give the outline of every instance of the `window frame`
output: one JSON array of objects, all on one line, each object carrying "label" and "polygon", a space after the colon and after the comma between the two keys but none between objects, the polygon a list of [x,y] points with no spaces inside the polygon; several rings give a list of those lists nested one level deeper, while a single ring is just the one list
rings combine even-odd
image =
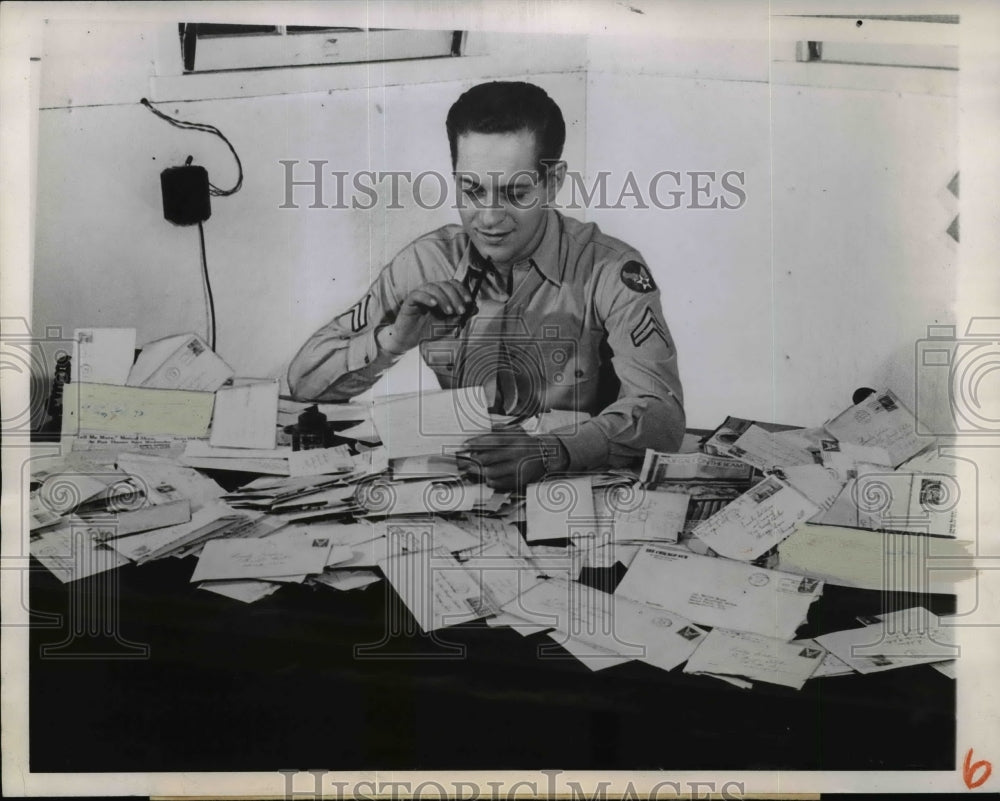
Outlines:
[{"label": "window frame", "polygon": [[465,38],[462,30],[427,30],[309,26],[297,31],[295,26],[276,25],[270,26],[214,26],[234,29],[244,27],[257,29],[244,32],[234,30],[227,32],[205,31],[206,23],[178,23],[178,33],[184,74],[242,70],[292,68],[310,66],[457,57],[461,56]]}]

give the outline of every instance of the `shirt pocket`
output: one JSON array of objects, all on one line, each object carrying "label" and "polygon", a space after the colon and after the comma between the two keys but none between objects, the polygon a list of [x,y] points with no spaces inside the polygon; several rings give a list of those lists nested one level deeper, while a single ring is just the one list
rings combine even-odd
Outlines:
[{"label": "shirt pocket", "polygon": [[546,375],[546,393],[545,406],[550,409],[588,410],[595,398],[598,382],[598,349],[601,336],[593,336],[585,330],[579,339],[560,338],[542,339],[540,344]]},{"label": "shirt pocket", "polygon": [[442,388],[452,387],[457,380],[458,372],[459,344],[455,339],[443,338],[436,340],[421,343],[420,348],[422,357],[425,363],[436,375]]}]

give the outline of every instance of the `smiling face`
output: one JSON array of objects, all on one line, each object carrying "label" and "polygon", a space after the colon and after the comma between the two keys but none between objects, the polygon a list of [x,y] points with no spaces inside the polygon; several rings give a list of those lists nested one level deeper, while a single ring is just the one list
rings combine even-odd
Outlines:
[{"label": "smiling face", "polygon": [[565,165],[561,163],[549,167],[547,180],[541,179],[537,171],[538,155],[535,135],[527,130],[509,133],[468,133],[458,136],[455,171],[461,221],[466,231],[481,254],[492,259],[498,266],[508,266],[528,256],[536,249],[544,234],[546,206],[555,196],[565,175]]}]

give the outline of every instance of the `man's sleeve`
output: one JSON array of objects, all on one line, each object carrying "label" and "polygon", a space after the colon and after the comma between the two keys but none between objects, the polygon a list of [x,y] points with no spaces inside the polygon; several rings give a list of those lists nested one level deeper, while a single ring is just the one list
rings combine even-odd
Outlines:
[{"label": "man's sleeve", "polygon": [[398,287],[396,276],[406,271],[400,269],[400,263],[408,260],[405,251],[384,268],[364,296],[313,334],[302,347],[292,361],[288,373],[289,390],[295,399],[307,401],[338,401],[350,399],[370,388],[388,368],[401,357],[379,350],[376,338],[379,329],[392,322],[406,293],[405,287]]},{"label": "man's sleeve", "polygon": [[642,455],[647,448],[670,452],[680,446],[685,428],[685,417],[676,350],[662,312],[660,293],[647,267],[635,253],[629,258],[601,271],[595,278],[594,300],[597,313],[604,326],[611,351],[614,370],[621,384],[617,400],[572,433],[560,437],[569,454],[571,470],[623,465]]}]

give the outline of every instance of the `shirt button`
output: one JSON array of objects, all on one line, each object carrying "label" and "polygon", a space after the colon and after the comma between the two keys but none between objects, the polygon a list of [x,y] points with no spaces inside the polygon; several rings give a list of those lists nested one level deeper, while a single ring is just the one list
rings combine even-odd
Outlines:
[{"label": "shirt button", "polygon": [[450,363],[445,365],[445,370],[449,371],[453,371],[455,365]]},{"label": "shirt button", "polygon": [[574,374],[575,374],[575,377],[580,378],[584,376],[584,371],[580,369],[577,369]]}]

